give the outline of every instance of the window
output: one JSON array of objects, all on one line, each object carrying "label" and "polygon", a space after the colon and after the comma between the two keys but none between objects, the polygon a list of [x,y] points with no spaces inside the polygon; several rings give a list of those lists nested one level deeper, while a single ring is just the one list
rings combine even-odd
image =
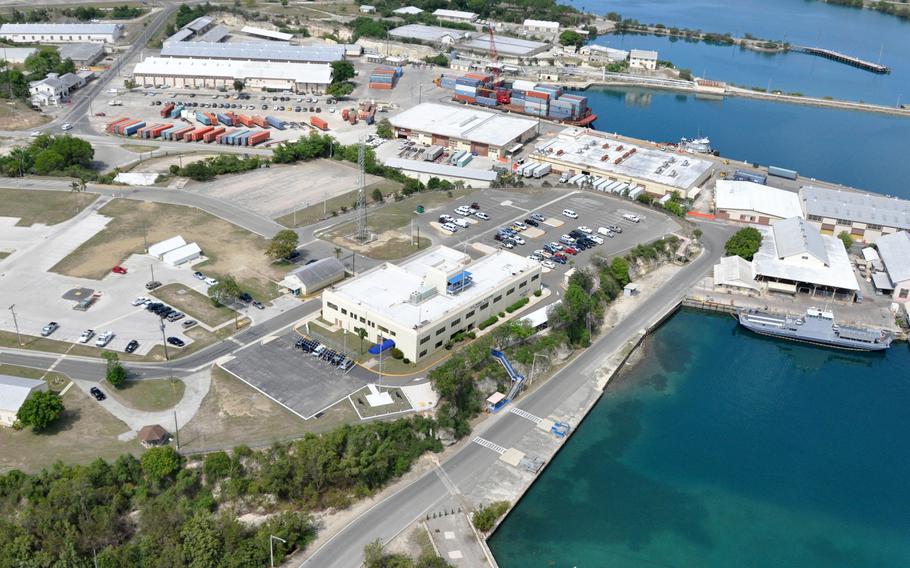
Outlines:
[{"label": "window", "polygon": [[466,320],[474,316],[475,314],[475,310],[472,310],[466,314],[465,317]]},{"label": "window", "polygon": [[872,230],[881,230],[882,228],[882,226],[877,224],[867,224],[867,229]]},{"label": "window", "polygon": [[381,325],[377,325],[377,327],[381,332],[385,333],[389,333],[389,330],[383,326]]},{"label": "window", "polygon": [[484,310],[488,308],[489,306],[489,302],[484,302],[479,308],[479,309]]},{"label": "window", "polygon": [[899,297],[900,299],[904,299],[908,298],[908,294],[910,294],[910,289],[904,289],[900,290]]},{"label": "window", "polygon": [[533,281],[538,280],[540,275],[538,274],[536,274],[532,276],[531,281]]},{"label": "window", "polygon": [[327,302],[327,306],[331,309],[336,310],[338,310],[338,306],[330,302]]},{"label": "window", "polygon": [[528,282],[529,281],[524,281],[519,284],[519,288],[523,288],[527,286]]},{"label": "window", "polygon": [[396,332],[394,330],[390,330],[390,332],[389,332],[392,337],[396,337]]},{"label": "window", "polygon": [[837,219],[836,223],[839,225],[845,226],[849,226],[852,224],[851,221],[843,219]]},{"label": "window", "polygon": [[365,317],[361,316],[360,315],[359,320],[361,323],[365,323],[366,321]]},{"label": "window", "polygon": [[813,221],[820,222],[824,219],[822,217],[818,215],[813,215],[811,214],[807,216],[808,220]]},{"label": "window", "polygon": [[347,315],[348,313],[346,309],[344,308],[342,308],[341,311],[342,315]]},{"label": "window", "polygon": [[437,348],[437,349],[441,347],[443,343],[444,342],[440,340],[435,344],[435,348]]},{"label": "window", "polygon": [[514,287],[508,290],[506,295],[511,295],[515,292],[515,288]]},{"label": "window", "polygon": [[420,340],[420,344],[422,345],[428,342],[430,338],[431,337],[427,336]]},{"label": "window", "polygon": [[494,303],[501,301],[502,297],[502,295],[495,297],[493,300]]},{"label": "window", "polygon": [[427,354],[427,350],[423,350],[425,351],[420,352],[418,356],[418,357],[422,357],[426,355]]},{"label": "window", "polygon": [[474,327],[474,323],[471,323],[467,325],[466,330],[469,331],[473,329]]},{"label": "window", "polygon": [[460,324],[461,319],[459,318],[457,319],[452,321],[449,326],[451,328],[453,328]]},{"label": "window", "polygon": [[436,330],[435,335],[437,336],[442,334],[445,330],[445,328],[439,328],[441,329]]}]

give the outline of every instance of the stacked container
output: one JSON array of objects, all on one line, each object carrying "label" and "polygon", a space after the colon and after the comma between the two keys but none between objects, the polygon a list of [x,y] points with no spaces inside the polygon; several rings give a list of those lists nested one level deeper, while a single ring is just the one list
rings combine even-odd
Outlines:
[{"label": "stacked container", "polygon": [[140,129],[146,125],[146,121],[137,121],[123,128],[122,133],[125,136],[130,136],[136,133]]},{"label": "stacked container", "polygon": [[219,113],[217,116],[218,122],[226,126],[233,126],[234,122],[234,116],[230,113]]},{"label": "stacked container", "polygon": [[149,131],[148,137],[151,139],[158,138],[164,131],[168,130],[174,126],[171,122],[167,124],[161,124],[154,127]]},{"label": "stacked container", "polygon": [[210,143],[214,141],[219,134],[223,133],[226,129],[223,127],[216,127],[203,135],[202,141],[206,143]]},{"label": "stacked container", "polygon": [[269,124],[264,117],[256,115],[249,118],[252,125],[258,126],[262,128],[269,128]]},{"label": "stacked container", "polygon": [[184,106],[181,104],[179,104],[172,108],[168,118],[176,118],[180,117],[182,112],[184,111]]},{"label": "stacked container", "polygon": [[166,104],[160,111],[160,115],[162,118],[166,118],[170,116],[170,113],[175,106],[176,103],[170,102]]},{"label": "stacked container", "polygon": [[456,80],[455,89],[455,100],[467,103],[476,103],[477,88],[483,86],[483,81],[476,77],[466,75]]},{"label": "stacked container", "polygon": [[402,67],[395,67],[381,66],[374,69],[369,78],[369,88],[380,90],[391,90],[396,86],[398,78],[402,75]]},{"label": "stacked container", "polygon": [[125,118],[122,118],[109,122],[106,128],[106,132],[111,134],[116,133],[117,127],[130,120],[131,119]]},{"label": "stacked container", "polygon": [[550,94],[538,91],[527,91],[524,103],[524,112],[530,115],[535,116],[543,117],[547,116],[549,103],[549,95]]},{"label": "stacked container", "polygon": [[270,136],[270,132],[267,130],[262,130],[251,135],[247,140],[247,146],[253,146],[262,142],[269,140]]},{"label": "stacked container", "polygon": [[327,121],[319,117],[315,116],[311,116],[310,120],[310,124],[319,129],[323,131],[329,130]]}]

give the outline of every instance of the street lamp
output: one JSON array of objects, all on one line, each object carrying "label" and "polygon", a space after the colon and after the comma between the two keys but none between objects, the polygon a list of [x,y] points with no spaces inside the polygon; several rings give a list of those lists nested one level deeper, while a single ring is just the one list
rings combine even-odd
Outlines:
[{"label": "street lamp", "polygon": [[9,308],[12,314],[13,319],[17,337],[17,343],[21,348],[22,344],[21,337],[16,316],[15,310],[14,309],[16,304],[12,304]]},{"label": "street lamp", "polygon": [[286,545],[287,541],[281,538],[274,535],[270,535],[270,542],[269,540],[270,548],[270,564],[271,568],[274,568],[275,564],[274,563],[273,541],[277,539]]}]

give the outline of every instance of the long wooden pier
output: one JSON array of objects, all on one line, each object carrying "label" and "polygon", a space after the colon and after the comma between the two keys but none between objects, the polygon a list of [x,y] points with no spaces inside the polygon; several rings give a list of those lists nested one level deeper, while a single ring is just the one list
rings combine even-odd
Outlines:
[{"label": "long wooden pier", "polygon": [[805,53],[825,58],[879,74],[887,74],[891,71],[889,67],[831,50],[822,48],[803,46],[790,46],[790,51]]}]

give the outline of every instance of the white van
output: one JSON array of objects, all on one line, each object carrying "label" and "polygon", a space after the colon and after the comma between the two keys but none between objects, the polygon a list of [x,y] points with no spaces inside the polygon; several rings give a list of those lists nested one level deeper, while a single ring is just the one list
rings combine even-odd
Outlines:
[{"label": "white van", "polygon": [[578,218],[578,214],[573,210],[569,209],[564,209],[562,212],[563,215],[569,218],[576,219]]}]

